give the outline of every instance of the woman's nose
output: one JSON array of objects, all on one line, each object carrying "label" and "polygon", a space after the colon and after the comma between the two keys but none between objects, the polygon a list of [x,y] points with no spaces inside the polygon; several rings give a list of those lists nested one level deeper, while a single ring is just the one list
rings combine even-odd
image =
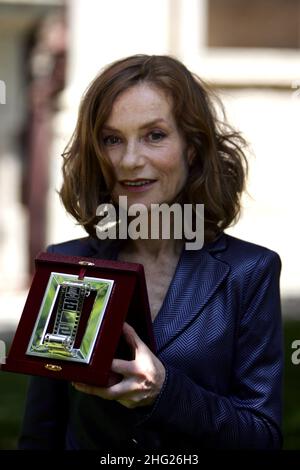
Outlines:
[{"label": "woman's nose", "polygon": [[144,162],[144,157],[142,149],[142,144],[141,146],[140,142],[135,140],[135,141],[128,142],[124,150],[121,161],[121,165],[125,168],[133,168],[143,166]]}]

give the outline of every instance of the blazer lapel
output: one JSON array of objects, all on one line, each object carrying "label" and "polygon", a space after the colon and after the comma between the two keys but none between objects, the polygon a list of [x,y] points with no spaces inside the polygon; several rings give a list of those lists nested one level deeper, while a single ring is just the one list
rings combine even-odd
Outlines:
[{"label": "blazer lapel", "polygon": [[226,240],[224,234],[219,241],[205,247],[198,251],[183,251],[174,276],[162,306],[153,324],[157,348],[157,353],[164,348],[180,334],[201,312],[227,276],[230,270],[229,265],[221,261],[211,254],[214,252],[220,251],[226,248]]},{"label": "blazer lapel", "polygon": [[[183,250],[174,275],[161,308],[153,323],[156,344],[158,353],[172,341],[198,316],[227,276],[230,270],[229,265],[219,260],[214,254],[225,249],[227,245],[226,235],[222,234],[215,242],[204,246],[201,250]],[[118,253],[121,243],[117,241],[100,241],[96,239],[90,239],[91,256],[104,259],[117,259]]]}]

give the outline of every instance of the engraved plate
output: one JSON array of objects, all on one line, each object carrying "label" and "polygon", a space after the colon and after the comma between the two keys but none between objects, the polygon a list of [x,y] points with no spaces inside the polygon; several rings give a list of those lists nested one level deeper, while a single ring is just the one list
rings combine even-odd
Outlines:
[{"label": "engraved plate", "polygon": [[85,363],[89,363],[111,292],[114,280],[86,277],[80,281],[76,275],[60,273],[51,273],[45,293],[36,322],[26,353],[30,355]]}]

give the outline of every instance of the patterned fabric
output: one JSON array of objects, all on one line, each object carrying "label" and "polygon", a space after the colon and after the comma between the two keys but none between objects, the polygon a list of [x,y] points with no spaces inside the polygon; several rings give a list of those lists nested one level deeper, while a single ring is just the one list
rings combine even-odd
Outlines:
[{"label": "patterned fabric", "polygon": [[[42,378],[32,378],[20,443],[20,449],[68,448],[104,450],[126,448],[150,449],[173,448],[179,449],[222,448],[279,448],[281,444],[281,418],[282,340],[279,280],[281,265],[279,256],[269,249],[223,234],[217,240],[197,251],[183,250],[173,278],[162,306],[153,324],[158,356],[166,368],[166,380],[159,396],[153,406],[130,410],[117,403],[80,393],[67,384]],[[49,252],[104,258],[117,259],[118,247],[112,243],[87,238],[49,247]]]}]

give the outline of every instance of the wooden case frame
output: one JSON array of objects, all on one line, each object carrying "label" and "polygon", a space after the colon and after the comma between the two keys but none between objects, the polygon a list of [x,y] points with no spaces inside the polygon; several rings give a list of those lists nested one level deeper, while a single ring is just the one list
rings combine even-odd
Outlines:
[{"label": "wooden case frame", "polygon": [[[128,322],[147,345],[155,353],[155,345],[143,266],[139,264],[122,262],[92,258],[68,256],[46,253],[41,253],[36,259],[36,270],[16,333],[5,364],[1,365],[1,370],[56,378],[99,386],[107,386],[121,379],[109,371],[113,357],[120,357],[128,360],[133,359],[134,352],[130,350],[122,335],[123,322]],[[59,284],[60,276],[81,283],[91,283],[91,279],[107,285],[109,292],[105,300],[105,304],[95,337],[91,353],[86,355],[86,362],[71,357],[60,359],[57,352],[50,352],[46,358],[43,354],[37,354],[30,349],[41,318],[42,312],[45,307],[45,298],[53,280]],[[81,341],[89,323],[92,307],[96,303],[90,300],[90,306],[85,305],[82,311],[76,335],[71,347],[72,355],[77,350],[74,346],[77,338],[77,347]],[[51,331],[59,331],[53,326],[58,316],[58,299],[54,300],[48,314],[47,325],[43,338],[47,337],[47,346],[55,337],[55,344],[60,335],[50,335]],[[58,339],[65,344],[64,340]]]}]

